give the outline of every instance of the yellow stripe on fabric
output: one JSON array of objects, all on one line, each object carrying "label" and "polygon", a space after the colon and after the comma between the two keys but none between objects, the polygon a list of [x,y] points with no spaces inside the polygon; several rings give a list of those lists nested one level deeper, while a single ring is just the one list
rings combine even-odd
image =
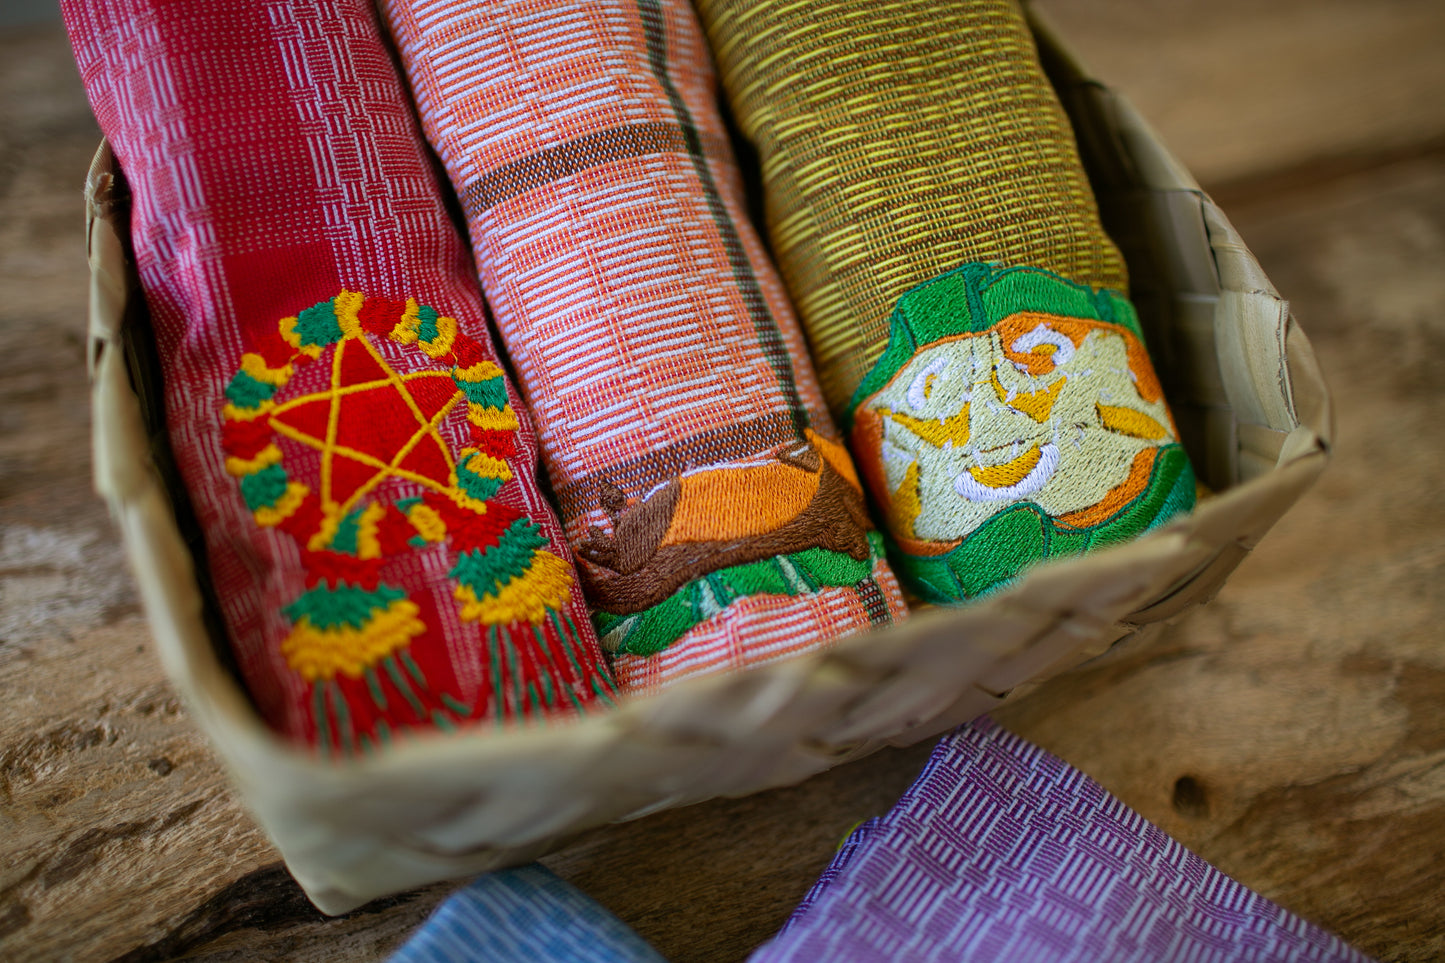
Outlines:
[{"label": "yellow stripe on fabric", "polygon": [[891,307],[905,291],[964,263],[982,261],[1036,266],[1091,286],[1127,290],[1123,259],[1103,232],[1067,119],[1041,69],[1023,14],[1013,0],[917,0],[859,3],[854,0],[701,0],[697,3],[740,127],[760,149],[774,250],[815,349],[826,398],[838,411],[886,344]]}]

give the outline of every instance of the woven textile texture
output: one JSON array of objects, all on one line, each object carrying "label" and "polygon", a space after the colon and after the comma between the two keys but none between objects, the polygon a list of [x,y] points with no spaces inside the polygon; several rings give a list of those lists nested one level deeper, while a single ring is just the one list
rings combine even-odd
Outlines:
[{"label": "woven textile texture", "polygon": [[663,963],[663,958],[635,933],[602,906],[537,863],[483,876],[449,896],[389,961],[393,963],[597,963]]},{"label": "woven textile texture", "polygon": [[680,0],[573,2],[386,0],[381,8],[400,50],[426,131],[450,175],[468,218],[478,271],[538,430],[543,454],[602,638],[621,685],[641,690],[692,674],[768,661],[901,616],[906,612],[863,505],[860,483],[823,402],[790,304],[745,213],[739,173],[718,108],[711,62],[693,11]]},{"label": "woven textile texture", "polygon": [[1226,963],[1290,961],[1366,963],[1366,956],[1231,879],[1130,810],[1079,771],[984,719],[959,729],[940,742],[919,778],[887,816],[869,821],[853,833],[778,936],[751,956],[752,963],[829,960],[844,963],[930,961],[1089,963]]},{"label": "woven textile texture", "polygon": [[1127,290],[1124,262],[1103,231],[1067,120],[1041,68],[1023,15],[1013,0],[887,0],[866,4],[827,0],[804,4],[772,0],[700,0],[697,4],[742,133],[758,147],[766,186],[768,221],[775,252],[812,342],[822,384],[834,411],[841,411],[884,348],[894,305],[905,292],[967,262],[996,262],[1035,266],[1095,287]]},{"label": "woven textile texture", "polygon": [[404,730],[442,728],[551,711],[574,713],[610,696],[611,688],[557,520],[535,486],[535,438],[489,342],[479,290],[370,5],[364,0],[296,0],[226,4],[192,0],[65,0],[63,11],[88,96],[133,192],[131,238],[164,381],[167,425],[178,466],[205,537],[211,584],[233,642],[235,661],[263,717],[281,733],[331,752],[365,751]]},{"label": "woven textile texture", "polygon": [[739,126],[760,154],[772,246],[809,337],[824,394],[849,433],[858,467],[888,525],[895,568],[912,590],[933,603],[971,599],[1012,579],[1031,562],[1132,536],[1193,505],[1193,480],[1129,304],[1124,263],[1104,230],[1066,117],[1038,61],[1030,31],[1015,0],[884,0],[878,3],[699,0],[698,6]]}]

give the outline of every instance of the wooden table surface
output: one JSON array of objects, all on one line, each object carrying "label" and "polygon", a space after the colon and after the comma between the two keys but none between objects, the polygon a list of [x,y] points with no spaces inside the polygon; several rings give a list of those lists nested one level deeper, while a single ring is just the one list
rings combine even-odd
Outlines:
[{"label": "wooden table surface", "polygon": [[[1445,8],[1438,0],[1053,0],[1041,4],[1101,76],[1130,95],[1224,206],[1312,338],[1338,404],[1338,450],[1327,474],[1242,566],[1217,599],[1138,648],[1054,682],[999,715],[1005,724],[1068,760],[1231,875],[1384,960],[1445,959],[1445,571],[1445,405],[1439,379],[1445,347]],[[114,532],[89,483],[81,181],[97,138],[58,24],[0,30],[0,958],[11,960],[383,960],[449,889],[435,886],[328,920],[311,908],[233,795],[158,666]],[[674,960],[738,960],[777,929],[853,822],[886,810],[927,758],[928,745],[878,754],[789,789],[694,807],[595,832],[546,862],[593,894]]]}]

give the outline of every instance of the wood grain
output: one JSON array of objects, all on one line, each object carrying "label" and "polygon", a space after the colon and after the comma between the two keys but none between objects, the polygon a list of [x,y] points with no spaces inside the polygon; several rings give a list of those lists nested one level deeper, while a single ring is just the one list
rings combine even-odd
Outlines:
[{"label": "wood grain", "polygon": [[[1398,0],[1224,0],[1054,0],[1042,4],[1100,73],[1132,93],[1196,172],[1218,184],[1232,217],[1311,335],[1339,402],[1337,459],[1320,484],[1243,565],[1215,602],[1147,641],[1044,688],[1002,715],[1008,725],[1068,759],[1227,872],[1388,961],[1445,957],[1445,912],[1437,870],[1445,853],[1445,655],[1442,639],[1442,395],[1435,370],[1445,344],[1445,150],[1445,88],[1436,52],[1445,24],[1439,4]],[[447,892],[444,885],[373,904],[338,920],[312,910],[234,796],[155,663],[115,536],[89,486],[84,339],[86,296],[79,185],[97,138],[58,26],[0,32],[0,916],[0,957],[9,960],[381,960]],[[928,746],[879,754],[787,790],[710,803],[591,833],[546,861],[601,900],[674,960],[736,960],[776,930],[854,822],[886,810],[927,758]]]},{"label": "wood grain", "polygon": [[1211,187],[1306,163],[1407,148],[1445,132],[1445,58],[1437,54],[1445,31],[1445,8],[1436,0],[1097,0],[1032,0],[1110,86],[1127,94],[1199,180]]}]

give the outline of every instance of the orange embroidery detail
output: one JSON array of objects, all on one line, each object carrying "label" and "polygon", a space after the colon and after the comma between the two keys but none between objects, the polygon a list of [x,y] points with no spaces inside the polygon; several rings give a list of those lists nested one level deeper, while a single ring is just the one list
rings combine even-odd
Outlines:
[{"label": "orange embroidery detail", "polygon": [[1140,495],[1148,485],[1159,448],[1145,448],[1135,456],[1129,472],[1124,481],[1110,491],[1101,502],[1079,511],[1060,516],[1055,521],[1059,526],[1079,529],[1092,527],[1108,519]]}]

